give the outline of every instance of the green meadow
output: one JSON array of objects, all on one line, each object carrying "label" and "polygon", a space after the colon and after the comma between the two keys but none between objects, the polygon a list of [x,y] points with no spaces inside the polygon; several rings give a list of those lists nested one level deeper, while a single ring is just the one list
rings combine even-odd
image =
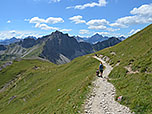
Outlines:
[{"label": "green meadow", "polygon": [[[4,69],[0,73],[0,85],[1,89],[6,83],[12,82],[5,90],[0,93],[0,114],[64,114],[77,114],[83,112],[83,104],[89,91],[92,86],[91,82],[95,79],[95,72],[100,62],[91,57],[95,54],[91,54],[85,56],[79,57],[75,59],[69,63],[61,65],[57,65],[45,61],[28,59],[24,59],[21,61],[14,61],[12,65]],[[99,55],[101,54],[110,58],[109,63],[114,68],[110,74],[109,78],[111,78],[110,82],[116,87],[116,98],[121,95],[123,96],[122,104],[127,106],[133,111],[138,114],[150,114],[152,111],[152,48],[152,25],[150,25],[141,31],[118,44],[113,47],[107,48],[96,53]],[[130,67],[134,73],[130,73],[125,67]],[[115,66],[118,62],[119,66]],[[116,54],[111,54],[114,52]]]},{"label": "green meadow", "polygon": [[[63,114],[61,113],[70,114],[75,114],[82,111],[82,105],[85,99],[86,99],[86,95],[89,91],[89,85],[91,88],[91,82],[95,76],[95,71],[99,62],[88,55],[88,56],[79,57],[67,64],[61,65],[56,65],[52,63],[47,62],[38,60],[23,60],[18,62],[14,61],[13,65],[9,66],[5,69],[0,72],[0,86],[1,86],[13,79],[18,79],[12,83],[6,90],[0,93],[0,113],[3,114],[21,114],[21,113],[25,114],[29,113],[32,114],[36,113],[43,114]],[[11,99],[14,95],[15,97],[12,101]]]}]

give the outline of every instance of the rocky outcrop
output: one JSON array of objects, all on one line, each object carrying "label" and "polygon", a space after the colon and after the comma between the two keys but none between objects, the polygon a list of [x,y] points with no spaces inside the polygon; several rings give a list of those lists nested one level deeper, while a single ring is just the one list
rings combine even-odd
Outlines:
[{"label": "rocky outcrop", "polygon": [[[44,45],[43,51],[41,56],[45,58],[50,60],[51,62],[59,64],[58,63],[57,61],[61,61],[63,58],[63,55],[67,60],[71,60],[79,56],[80,56],[91,53],[93,52],[93,48],[92,48],[91,44],[87,43],[78,43],[76,39],[72,37],[69,37],[68,34],[63,34],[62,32],[56,31],[57,32],[53,32],[49,37],[48,35],[48,40],[46,42],[45,47]],[[62,59],[61,58],[62,56]]]},{"label": "rocky outcrop", "polygon": [[0,45],[0,51],[3,51],[7,49],[6,46],[2,45]]},{"label": "rocky outcrop", "polygon": [[28,48],[32,47],[37,44],[35,39],[33,38],[27,38],[23,40],[18,43],[24,48]]}]

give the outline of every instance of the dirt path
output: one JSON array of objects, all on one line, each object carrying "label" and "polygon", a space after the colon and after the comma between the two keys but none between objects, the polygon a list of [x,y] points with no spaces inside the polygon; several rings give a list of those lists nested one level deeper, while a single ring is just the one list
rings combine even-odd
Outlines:
[{"label": "dirt path", "polygon": [[130,109],[125,106],[124,106],[120,104],[114,100],[115,93],[115,89],[113,85],[111,83],[107,82],[106,78],[108,78],[108,76],[112,70],[113,68],[100,58],[96,57],[93,57],[96,59],[103,62],[103,64],[106,68],[103,73],[103,77],[105,78],[97,78],[95,82],[93,82],[95,86],[95,88],[93,88],[92,93],[89,95],[87,101],[86,99],[85,108],[85,114],[131,114]]}]

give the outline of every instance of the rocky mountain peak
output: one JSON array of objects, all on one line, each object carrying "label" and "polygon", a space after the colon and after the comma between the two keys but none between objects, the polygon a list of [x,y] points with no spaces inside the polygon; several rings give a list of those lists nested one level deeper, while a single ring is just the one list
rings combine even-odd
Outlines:
[{"label": "rocky mountain peak", "polygon": [[63,35],[63,33],[57,30],[54,32],[53,31],[51,35]]},{"label": "rocky mountain peak", "polygon": [[53,31],[49,38],[52,39],[63,39],[72,38],[67,35],[69,34],[65,34],[57,30],[54,32]]},{"label": "rocky mountain peak", "polygon": [[103,36],[97,33],[96,34],[91,37],[103,37]]}]

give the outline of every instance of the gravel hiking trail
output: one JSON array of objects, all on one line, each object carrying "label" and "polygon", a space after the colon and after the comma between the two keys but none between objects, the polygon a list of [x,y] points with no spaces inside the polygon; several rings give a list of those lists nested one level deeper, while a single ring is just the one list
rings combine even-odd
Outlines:
[{"label": "gravel hiking trail", "polygon": [[103,73],[103,78],[97,77],[97,79],[93,82],[94,88],[93,88],[91,93],[89,94],[84,106],[84,114],[131,114],[131,112],[129,108],[125,106],[122,105],[116,101],[115,100],[115,92],[116,92],[115,88],[112,84],[107,81],[108,76],[112,70],[113,68],[103,60],[102,59],[95,56],[94,57],[94,58],[102,62],[105,67],[106,67]]}]

